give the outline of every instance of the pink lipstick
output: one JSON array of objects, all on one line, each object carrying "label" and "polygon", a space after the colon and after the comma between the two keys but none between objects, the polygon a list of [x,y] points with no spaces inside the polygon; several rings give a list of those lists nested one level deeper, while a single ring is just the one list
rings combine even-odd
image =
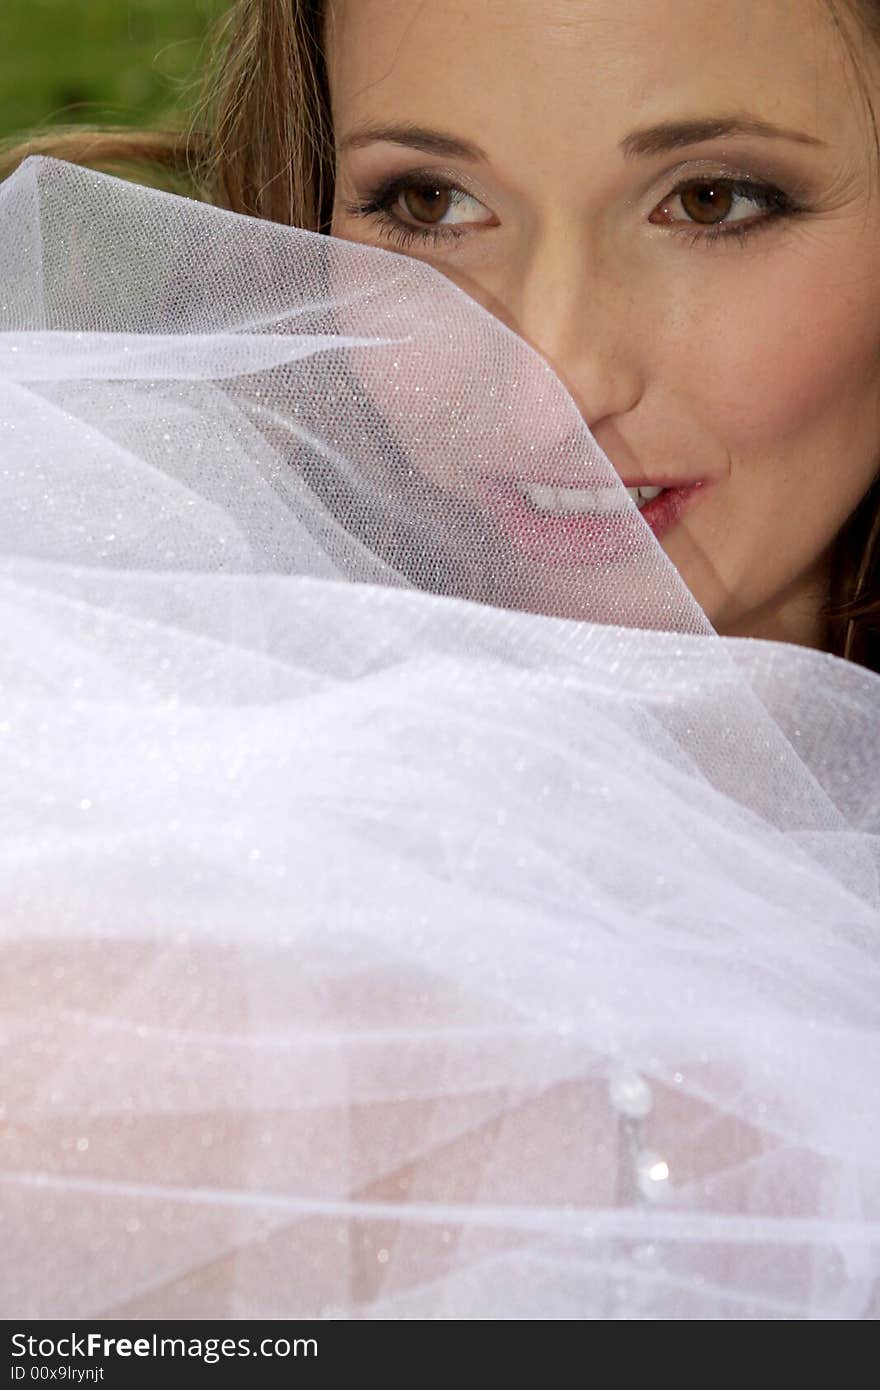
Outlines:
[{"label": "pink lipstick", "polygon": [[[668,532],[705,489],[707,480],[686,483],[656,480],[625,483],[621,486],[663,487],[663,491],[638,509],[622,492],[620,484],[588,488],[573,488],[572,483],[531,478],[514,481],[496,477],[482,479],[481,496],[505,536],[532,559],[548,567],[561,568],[622,562],[645,547],[643,521],[658,539]],[[563,490],[560,508],[553,510],[549,490]],[[535,505],[523,489],[536,491],[545,505]],[[573,504],[566,510],[566,501]]]}]

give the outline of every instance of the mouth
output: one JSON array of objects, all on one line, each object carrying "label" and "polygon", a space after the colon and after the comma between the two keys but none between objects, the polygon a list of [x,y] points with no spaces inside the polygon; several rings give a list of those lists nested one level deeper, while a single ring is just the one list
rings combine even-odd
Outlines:
[{"label": "mouth", "polygon": [[[513,485],[537,514],[569,515],[606,514],[624,510],[618,489],[613,486],[597,488],[576,488],[531,482],[516,481]],[[624,488],[639,510],[668,490],[671,485],[631,485],[624,483]]]},{"label": "mouth", "polygon": [[547,480],[500,480],[484,479],[481,492],[504,533],[521,550],[547,567],[563,568],[619,561],[645,549],[644,522],[658,539],[670,530],[706,487],[707,480],[655,479],[651,481],[576,488]]}]

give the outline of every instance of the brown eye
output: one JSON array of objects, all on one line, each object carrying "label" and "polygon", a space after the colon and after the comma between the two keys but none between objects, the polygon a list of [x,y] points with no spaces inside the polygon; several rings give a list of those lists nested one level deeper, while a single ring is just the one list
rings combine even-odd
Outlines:
[{"label": "brown eye", "polygon": [[724,220],[731,211],[735,194],[731,188],[722,184],[696,183],[680,191],[681,204],[689,218],[703,225],[713,225]]},{"label": "brown eye", "polygon": [[400,201],[404,211],[416,221],[428,224],[434,224],[442,221],[449,211],[452,203],[451,190],[446,187],[412,185],[400,194]]}]

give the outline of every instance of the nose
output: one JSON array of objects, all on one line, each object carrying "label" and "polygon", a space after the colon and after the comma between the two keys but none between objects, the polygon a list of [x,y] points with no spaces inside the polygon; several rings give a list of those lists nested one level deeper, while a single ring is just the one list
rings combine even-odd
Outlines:
[{"label": "nose", "polygon": [[633,409],[643,393],[648,345],[644,336],[645,311],[639,309],[636,289],[625,282],[619,269],[592,250],[571,231],[561,229],[538,238],[518,258],[489,277],[486,287],[489,291],[488,307],[547,360],[569,391],[591,431],[608,417],[621,415]]}]

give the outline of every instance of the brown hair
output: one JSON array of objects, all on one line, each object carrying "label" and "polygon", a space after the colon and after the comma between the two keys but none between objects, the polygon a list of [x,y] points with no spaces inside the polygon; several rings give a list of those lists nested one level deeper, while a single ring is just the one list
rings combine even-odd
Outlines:
[{"label": "brown hair", "polygon": [[[11,172],[24,157],[41,153],[170,187],[232,210],[316,231],[329,232],[335,173],[334,141],[323,42],[324,0],[236,0],[218,28],[204,86],[188,131],[142,132],[77,128],[44,132],[0,149],[0,179]],[[880,474],[836,538],[831,552],[831,580],[824,608],[829,651],[880,673]],[[879,157],[875,109],[859,63],[859,42],[847,20],[855,17],[874,39],[880,36],[880,0],[825,0],[849,50],[874,127]]]}]

